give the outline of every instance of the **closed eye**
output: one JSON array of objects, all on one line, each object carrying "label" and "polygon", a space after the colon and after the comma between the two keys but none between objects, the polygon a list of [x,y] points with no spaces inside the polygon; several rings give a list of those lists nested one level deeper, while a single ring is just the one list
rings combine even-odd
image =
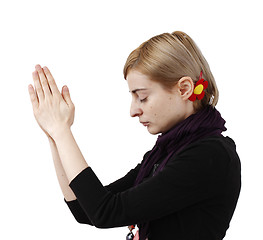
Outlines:
[{"label": "closed eye", "polygon": [[147,97],[143,99],[139,99],[139,100],[141,103],[146,102],[147,98]]}]

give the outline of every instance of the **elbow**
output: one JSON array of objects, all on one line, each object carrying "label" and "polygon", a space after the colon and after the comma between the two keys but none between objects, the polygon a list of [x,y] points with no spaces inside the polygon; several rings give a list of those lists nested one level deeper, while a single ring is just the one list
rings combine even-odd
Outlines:
[{"label": "elbow", "polygon": [[90,221],[91,220],[86,217],[80,217],[74,216],[77,223],[81,224],[85,224],[93,226],[95,225]]},{"label": "elbow", "polygon": [[86,221],[82,219],[76,219],[77,223],[81,224],[85,224],[89,225],[94,226],[91,222]]},{"label": "elbow", "polygon": [[95,226],[95,227],[100,229],[109,228],[107,225],[104,225],[106,224],[100,221],[93,221],[93,226]]},{"label": "elbow", "polygon": [[112,222],[107,220],[104,218],[94,218],[92,219],[91,220],[91,221],[95,227],[101,229],[110,228],[115,227],[112,224]]},{"label": "elbow", "polygon": [[90,219],[93,224],[96,228],[102,229],[118,227],[126,226],[127,225],[119,222],[116,222],[116,219],[112,218],[114,217],[106,216],[101,216],[99,217],[95,217],[91,219]]}]

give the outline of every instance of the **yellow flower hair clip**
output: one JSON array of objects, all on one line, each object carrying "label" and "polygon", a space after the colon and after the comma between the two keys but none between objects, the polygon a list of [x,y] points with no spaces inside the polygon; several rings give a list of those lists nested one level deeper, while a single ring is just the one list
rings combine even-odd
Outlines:
[{"label": "yellow flower hair clip", "polygon": [[204,81],[204,79],[202,77],[202,70],[199,77],[199,80],[195,83],[194,88],[193,94],[189,97],[190,102],[191,101],[195,101],[197,97],[198,100],[200,100],[204,97],[205,93],[205,91],[204,91],[208,86],[208,81]]}]

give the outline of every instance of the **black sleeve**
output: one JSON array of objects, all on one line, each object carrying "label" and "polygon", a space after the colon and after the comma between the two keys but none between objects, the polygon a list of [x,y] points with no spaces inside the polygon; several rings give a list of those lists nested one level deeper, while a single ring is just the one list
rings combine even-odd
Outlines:
[{"label": "black sleeve", "polygon": [[132,187],[133,187],[135,181],[141,166],[149,154],[151,152],[150,151],[146,152],[141,163],[136,166],[137,167],[131,170],[122,178],[114,182],[107,186],[105,186],[106,189],[113,193],[117,193],[122,192]]},{"label": "black sleeve", "polygon": [[[118,180],[112,183],[105,187],[107,190],[113,193],[118,193],[126,190],[132,187],[139,171],[141,165],[150,152],[150,151],[144,155],[142,163],[137,165],[135,169],[130,170],[125,176]],[[87,216],[80,204],[78,200],[68,201],[64,200],[75,218],[77,222],[85,224],[93,225],[89,218]]]},{"label": "black sleeve", "polygon": [[83,210],[78,201],[79,200],[67,201],[64,198],[64,200],[71,212],[74,217],[78,223],[93,225],[92,223]]},{"label": "black sleeve", "polygon": [[114,193],[103,186],[91,168],[89,167],[85,169],[71,181],[70,186],[75,194],[84,211],[91,221],[96,227],[103,228],[126,226],[132,224],[150,221],[167,215],[200,201],[215,195],[224,188],[229,159],[226,151],[220,145],[207,142],[200,143],[191,145],[177,156],[172,157],[164,169],[153,177],[148,179],[136,187],[132,187],[122,192]]}]

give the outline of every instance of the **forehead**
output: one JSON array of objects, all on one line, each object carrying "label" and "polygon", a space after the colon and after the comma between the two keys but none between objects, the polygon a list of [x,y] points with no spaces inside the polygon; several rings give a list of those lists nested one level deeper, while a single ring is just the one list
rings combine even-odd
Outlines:
[{"label": "forehead", "polygon": [[134,70],[130,70],[128,74],[127,75],[127,81],[129,89],[130,92],[134,92],[135,90],[142,89],[151,89],[157,87],[158,83],[151,80],[148,76],[141,73],[141,72]]}]

